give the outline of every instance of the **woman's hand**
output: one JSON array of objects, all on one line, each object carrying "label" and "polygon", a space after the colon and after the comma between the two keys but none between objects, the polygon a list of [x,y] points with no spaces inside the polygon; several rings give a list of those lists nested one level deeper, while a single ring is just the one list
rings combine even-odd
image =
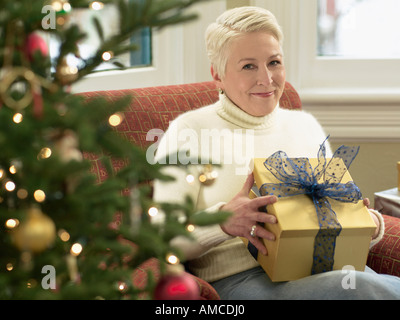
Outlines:
[{"label": "woman's hand", "polygon": [[[374,239],[379,235],[380,227],[380,222],[377,216],[370,210],[369,211],[369,212],[373,220],[377,226],[376,230],[375,231],[373,237],[372,235],[372,239]],[[369,210],[370,202],[368,198],[364,198],[363,201],[364,204]]]},{"label": "woman's hand", "polygon": [[[260,207],[265,207],[266,205],[275,203],[278,199],[274,196],[264,196],[252,199],[249,198],[249,193],[254,183],[254,177],[250,173],[241,191],[229,202],[221,208],[221,210],[234,212],[233,214],[221,227],[224,232],[232,236],[246,237],[262,254],[267,255],[267,250],[263,242],[258,238],[263,238],[271,241],[275,240],[275,235],[257,223],[268,223],[273,224],[277,222],[276,217],[270,214],[258,211]],[[254,230],[253,226],[257,226]]]}]

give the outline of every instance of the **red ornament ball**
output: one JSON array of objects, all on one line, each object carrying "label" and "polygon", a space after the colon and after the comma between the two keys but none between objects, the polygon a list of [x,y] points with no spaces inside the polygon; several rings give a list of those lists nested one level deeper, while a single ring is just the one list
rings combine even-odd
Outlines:
[{"label": "red ornament ball", "polygon": [[167,274],[161,278],[157,285],[155,289],[154,296],[154,300],[198,300],[200,297],[200,292],[199,287],[197,283],[189,274],[183,272],[179,274]]},{"label": "red ornament ball", "polygon": [[25,47],[25,52],[29,60],[32,61],[34,56],[35,51],[39,51],[43,57],[47,57],[49,53],[49,50],[46,42],[41,36],[36,33],[33,33],[29,34],[26,40]]}]

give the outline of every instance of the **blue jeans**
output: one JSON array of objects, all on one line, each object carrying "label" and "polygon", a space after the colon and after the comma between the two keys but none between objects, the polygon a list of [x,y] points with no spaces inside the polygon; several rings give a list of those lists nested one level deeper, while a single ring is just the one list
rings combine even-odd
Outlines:
[{"label": "blue jeans", "polygon": [[257,267],[211,283],[223,300],[263,300],[306,299],[310,300],[315,299],[323,300],[328,299],[383,299],[387,300],[400,299],[400,278],[394,276],[378,274],[366,266],[365,272],[353,271],[353,279],[348,281],[345,277],[350,275],[344,273],[340,270],[323,273],[303,278],[295,281],[283,282],[272,282],[261,267]]}]

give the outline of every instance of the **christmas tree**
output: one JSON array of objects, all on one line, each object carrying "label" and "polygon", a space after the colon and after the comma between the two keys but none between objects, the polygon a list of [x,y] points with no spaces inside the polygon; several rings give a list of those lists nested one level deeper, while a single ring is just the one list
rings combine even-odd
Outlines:
[{"label": "christmas tree", "polygon": [[[154,179],[170,179],[161,173],[161,165],[151,165],[147,163],[144,151],[122,138],[112,126],[118,125],[119,111],[123,110],[131,97],[123,98],[112,103],[101,97],[88,101],[69,92],[69,86],[91,73],[105,60],[103,53],[108,52],[114,57],[134,49],[135,45],[127,44],[127,40],[142,27],[161,28],[193,19],[194,15],[186,14],[186,9],[199,0],[103,1],[100,5],[114,5],[119,11],[119,33],[106,38],[101,26],[95,18],[93,22],[98,33],[100,45],[94,55],[86,59],[80,57],[77,45],[85,36],[85,32],[73,23],[61,23],[67,21],[73,10],[92,7],[94,2],[85,0],[20,1],[2,0],[0,18],[0,237],[1,244],[0,261],[0,299],[135,299],[141,291],[131,285],[132,271],[145,260],[154,257],[160,260],[163,271],[167,256],[181,258],[179,251],[169,245],[170,240],[177,235],[190,236],[187,225],[218,223],[225,218],[226,214],[215,215],[212,222],[204,214],[194,212],[194,206],[190,199],[181,204],[154,204],[148,182]],[[100,155],[109,177],[99,184],[91,171],[87,154]],[[51,61],[42,33],[49,34],[60,42],[59,55]],[[162,224],[155,224],[150,221],[147,210],[162,210],[166,216]],[[127,165],[118,172],[113,172],[111,159],[123,160]],[[66,57],[72,54],[80,60],[79,68],[68,65]],[[155,283],[151,281],[145,291],[152,293]],[[54,14],[57,22],[44,14]],[[54,27],[43,28],[51,23],[55,23]]]}]

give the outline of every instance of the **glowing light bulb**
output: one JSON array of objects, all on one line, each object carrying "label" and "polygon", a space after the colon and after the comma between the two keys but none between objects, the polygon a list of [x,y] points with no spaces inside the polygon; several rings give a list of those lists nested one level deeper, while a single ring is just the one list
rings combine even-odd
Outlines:
[{"label": "glowing light bulb", "polygon": [[51,5],[54,10],[58,12],[62,10],[63,6],[63,5],[62,1],[58,0],[54,0]]},{"label": "glowing light bulb", "polygon": [[154,217],[158,214],[158,209],[155,207],[150,207],[148,211],[149,216]]},{"label": "glowing light bulb", "polygon": [[177,264],[179,263],[179,259],[173,254],[170,254],[168,255],[166,261],[167,259],[168,263],[173,264]]},{"label": "glowing light bulb", "polygon": [[104,61],[108,61],[112,59],[113,57],[113,52],[111,51],[105,51],[107,52],[103,52],[102,57],[102,58]]},{"label": "glowing light bulb", "polygon": [[91,9],[96,11],[99,10],[103,9],[104,5],[102,2],[98,1],[93,1],[89,6]]},{"label": "glowing light bulb", "polygon": [[77,243],[73,244],[70,250],[70,252],[73,256],[77,256],[82,252],[83,248],[81,244],[80,243]]},{"label": "glowing light bulb", "polygon": [[121,113],[118,113],[111,115],[108,120],[110,125],[115,127],[119,125],[120,125],[123,120],[123,115]]},{"label": "glowing light bulb", "polygon": [[14,191],[16,187],[15,183],[12,181],[8,181],[5,185],[5,189],[10,192]]},{"label": "glowing light bulb", "polygon": [[186,177],[186,181],[190,184],[194,182],[195,179],[193,175],[192,174],[188,174]]},{"label": "glowing light bulb", "polygon": [[35,200],[38,202],[43,202],[45,200],[46,196],[44,191],[39,189],[35,191],[33,195]]},{"label": "glowing light bulb", "polygon": [[17,124],[22,122],[23,118],[22,114],[20,113],[16,113],[13,117],[14,124],[15,123]]},{"label": "glowing light bulb", "polygon": [[5,223],[5,225],[8,229],[12,229],[18,226],[19,224],[19,220],[17,219],[8,219]]},{"label": "glowing light bulb", "polygon": [[126,292],[126,291],[128,288],[127,284],[124,282],[119,282],[118,285],[118,290],[121,292]]},{"label": "glowing light bulb", "polygon": [[67,12],[71,11],[72,7],[71,6],[68,2],[65,2],[62,7],[65,12]]},{"label": "glowing light bulb", "polygon": [[69,241],[70,237],[70,235],[66,230],[62,229],[61,228],[58,232],[58,235],[63,242],[65,242]]}]

